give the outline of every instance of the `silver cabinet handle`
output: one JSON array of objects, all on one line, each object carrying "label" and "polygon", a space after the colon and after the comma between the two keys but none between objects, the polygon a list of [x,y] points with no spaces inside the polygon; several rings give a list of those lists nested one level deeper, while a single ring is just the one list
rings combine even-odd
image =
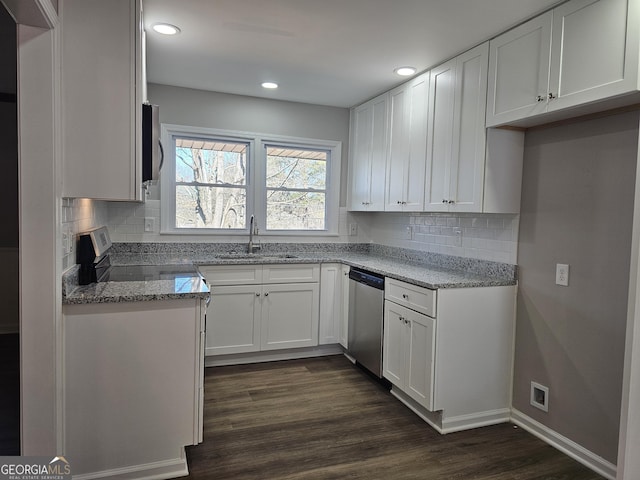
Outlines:
[{"label": "silver cabinet handle", "polygon": [[551,91],[548,95],[548,97],[551,101],[552,100],[557,98],[556,95],[554,95]]},{"label": "silver cabinet handle", "polygon": [[265,295],[264,296],[266,297],[270,294],[267,292],[263,294]]},{"label": "silver cabinet handle", "polygon": [[404,299],[408,299],[408,295],[406,294],[402,294],[402,298]]},{"label": "silver cabinet handle", "polygon": [[443,203],[445,204],[449,202],[445,199],[443,199],[442,202]]},{"label": "silver cabinet handle", "polygon": [[255,292],[256,297],[260,297],[261,294],[256,292],[256,294]]},{"label": "silver cabinet handle", "polygon": [[541,95],[539,95],[536,97],[536,101],[539,102],[541,102],[545,100],[545,97]]},{"label": "silver cabinet handle", "polygon": [[451,204],[455,204],[455,200],[449,200],[448,203]]}]

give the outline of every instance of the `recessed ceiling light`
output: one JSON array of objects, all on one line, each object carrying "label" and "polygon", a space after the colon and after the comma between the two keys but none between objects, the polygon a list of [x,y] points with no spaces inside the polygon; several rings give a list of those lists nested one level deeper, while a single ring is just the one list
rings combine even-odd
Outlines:
[{"label": "recessed ceiling light", "polygon": [[174,25],[166,23],[158,23],[153,25],[153,30],[160,34],[167,35],[175,35],[181,32],[180,28]]},{"label": "recessed ceiling light", "polygon": [[273,82],[264,82],[260,85],[264,88],[267,89],[276,89],[278,88],[278,84]]},{"label": "recessed ceiling light", "polygon": [[394,71],[397,75],[404,76],[408,76],[412,75],[416,73],[416,68],[408,66],[403,66],[405,67],[400,67],[395,69]]}]

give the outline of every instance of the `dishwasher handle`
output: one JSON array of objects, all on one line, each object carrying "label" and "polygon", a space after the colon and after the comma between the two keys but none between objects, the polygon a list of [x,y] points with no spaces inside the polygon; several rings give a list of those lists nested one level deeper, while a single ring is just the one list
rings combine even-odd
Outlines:
[{"label": "dishwasher handle", "polygon": [[366,285],[380,290],[384,290],[384,277],[373,273],[353,268],[351,268],[349,274],[349,279]]}]

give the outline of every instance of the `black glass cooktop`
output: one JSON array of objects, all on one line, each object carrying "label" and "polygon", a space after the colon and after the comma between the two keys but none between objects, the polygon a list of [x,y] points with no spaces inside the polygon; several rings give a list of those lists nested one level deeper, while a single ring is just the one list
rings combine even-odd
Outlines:
[{"label": "black glass cooktop", "polygon": [[124,266],[111,266],[100,280],[102,282],[146,281],[156,280],[174,280],[178,278],[182,278],[199,276],[197,269],[191,265],[128,265]]}]

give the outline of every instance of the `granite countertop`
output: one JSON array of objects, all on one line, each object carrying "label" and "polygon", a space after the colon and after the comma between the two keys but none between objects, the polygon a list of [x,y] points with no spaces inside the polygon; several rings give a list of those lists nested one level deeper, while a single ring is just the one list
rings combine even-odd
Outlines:
[{"label": "granite countertop", "polygon": [[[330,244],[271,244],[259,253],[252,255],[243,253],[242,245],[228,244],[211,245],[203,244],[119,244],[111,255],[111,264],[117,266],[173,266],[182,273],[179,280],[151,279],[144,281],[131,281],[105,282],[83,286],[77,286],[77,270],[71,269],[63,278],[63,304],[145,301],[208,296],[209,290],[196,267],[219,265],[326,263],[342,263],[430,289],[502,286],[517,284],[517,269],[515,265],[380,246],[354,246],[340,249]],[[183,274],[191,268],[192,274]]]},{"label": "granite countertop", "polygon": [[162,273],[154,272],[133,276],[129,279],[123,276],[114,281],[107,281],[82,285],[77,285],[77,269],[72,269],[63,276],[63,304],[80,304],[103,303],[129,302],[197,298],[207,298],[209,294],[209,288],[195,266],[188,268],[188,264],[182,263],[177,269],[170,265],[163,265]]}]

